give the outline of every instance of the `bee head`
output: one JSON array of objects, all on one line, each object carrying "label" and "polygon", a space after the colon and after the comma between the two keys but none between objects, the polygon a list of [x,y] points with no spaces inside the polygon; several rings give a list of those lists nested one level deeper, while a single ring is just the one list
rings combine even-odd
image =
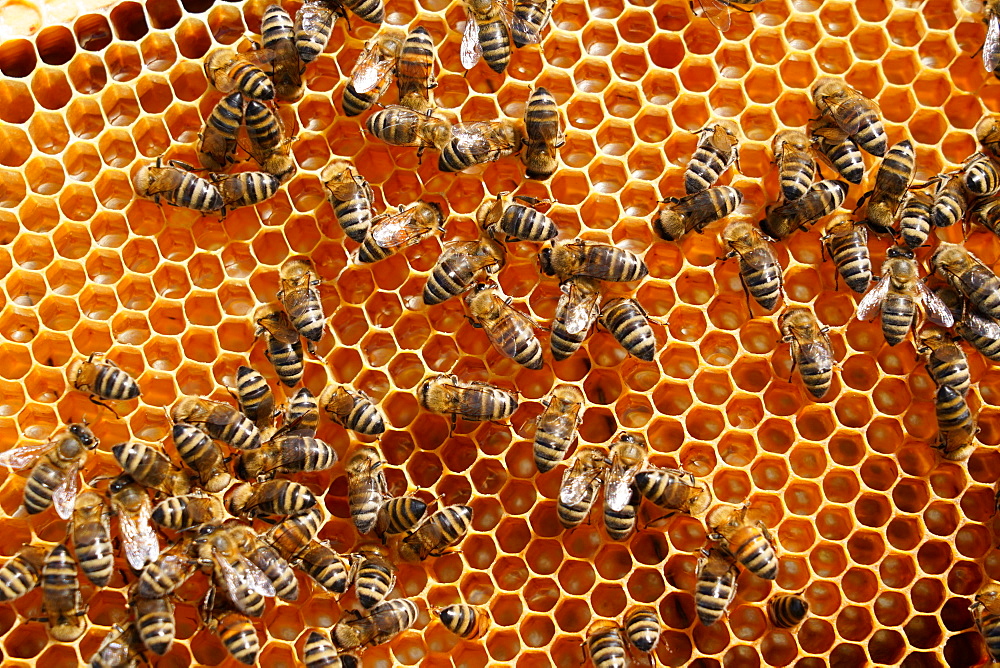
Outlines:
[{"label": "bee head", "polygon": [[553,249],[552,245],[548,245],[542,249],[539,254],[539,263],[541,271],[545,274],[551,276],[555,275],[556,271],[552,263],[552,257]]}]

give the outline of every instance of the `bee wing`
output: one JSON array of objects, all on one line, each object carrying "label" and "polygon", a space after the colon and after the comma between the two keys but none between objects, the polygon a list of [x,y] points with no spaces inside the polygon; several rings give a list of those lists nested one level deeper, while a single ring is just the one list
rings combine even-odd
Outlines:
[{"label": "bee wing", "polygon": [[359,93],[369,92],[382,84],[391,73],[397,62],[397,58],[385,57],[376,47],[362,53],[352,71],[352,80],[355,91]]},{"label": "bee wing", "polygon": [[[235,568],[226,557],[213,551],[213,561],[224,582],[227,589],[232,593],[244,588],[258,593],[266,597],[274,597],[276,593],[273,584],[259,568],[242,555],[237,556],[242,568]],[[239,597],[233,596],[234,601]]]},{"label": "bee wing", "polygon": [[769,244],[762,244],[752,248],[747,252],[740,255],[741,259],[755,269],[766,269],[777,264],[777,259]]},{"label": "bee wing", "polygon": [[146,564],[158,559],[160,548],[156,534],[151,524],[151,504],[147,498],[140,506],[138,512],[133,515],[113,501],[119,520],[119,527],[122,535],[124,552],[131,567],[136,570],[141,570]]},{"label": "bee wing", "polygon": [[[488,336],[500,349],[509,345],[513,350],[520,352],[524,347],[525,338],[533,336],[536,323],[529,317],[516,309],[499,296],[494,296],[503,315],[493,325],[484,328]],[[508,320],[514,320],[509,327],[501,326]]]},{"label": "bee wing", "polygon": [[841,106],[860,106],[878,112],[878,108],[873,101],[855,91],[851,94],[840,98],[832,99],[828,96],[824,98],[831,111],[837,114],[838,124],[848,135],[856,135],[862,128],[862,123],[867,121],[864,114],[856,113],[852,110],[840,111]]},{"label": "bee wing", "polygon": [[982,55],[984,65],[987,71],[992,72],[1000,65],[1000,17],[996,14],[991,14],[989,19],[987,33],[983,44]]},{"label": "bee wing", "polygon": [[627,504],[631,496],[631,487],[639,466],[625,466],[616,452],[612,457],[605,479],[605,502],[612,510],[621,511]]},{"label": "bee wing", "polygon": [[974,317],[966,317],[962,324],[978,336],[994,339],[1000,338],[1000,323],[976,313]]},{"label": "bee wing", "polygon": [[245,52],[241,54],[246,60],[255,65],[261,65],[269,63],[275,59],[276,53],[273,49],[265,48],[259,48],[254,50]]},{"label": "bee wing", "polygon": [[391,214],[373,223],[370,232],[375,242],[384,249],[408,246],[415,243],[434,228],[424,226],[417,223],[410,209],[396,214]]},{"label": "bee wing", "polygon": [[462,65],[467,69],[472,69],[480,61],[482,54],[482,49],[479,39],[479,32],[478,25],[471,13],[467,13],[467,21],[461,44],[460,53]]},{"label": "bee wing", "polygon": [[601,295],[597,292],[589,294],[583,294],[575,284],[571,284],[567,297],[566,316],[563,324],[568,334],[575,334],[586,330],[591,327],[599,312],[598,305]]},{"label": "bee wing", "polygon": [[72,516],[75,505],[75,501],[79,491],[79,485],[78,474],[82,464],[82,460],[76,460],[64,473],[64,477],[60,485],[54,490],[52,498],[54,506],[59,517],[63,519],[68,519]]},{"label": "bee wing", "polygon": [[537,26],[532,23],[521,18],[515,14],[506,7],[504,13],[507,24],[512,30],[515,29],[525,37],[525,44],[536,44],[541,42],[541,29],[548,23],[551,12],[551,3],[545,2],[548,10],[542,22]]},{"label": "bee wing", "polygon": [[15,469],[23,469],[28,467],[35,463],[38,459],[52,449],[56,444],[52,441],[48,441],[43,443],[17,447],[0,453],[0,465],[6,466]]},{"label": "bee wing", "polygon": [[951,327],[954,323],[954,317],[952,313],[940,298],[928,288],[922,281],[917,281],[917,288],[918,297],[922,300],[928,318],[933,322],[944,327]]},{"label": "bee wing", "polygon": [[584,498],[599,473],[597,469],[588,470],[577,458],[570,468],[564,473],[560,490],[560,502],[566,505],[574,505]]},{"label": "bee wing", "polygon": [[717,0],[695,0],[701,12],[696,12],[697,15],[703,15],[707,17],[714,26],[722,32],[726,31],[730,28],[731,22],[731,16],[729,8]]},{"label": "bee wing", "polygon": [[868,320],[878,311],[883,300],[887,293],[890,282],[890,276],[887,274],[880,279],[875,287],[870,290],[862,299],[858,306],[857,320]]},{"label": "bee wing", "polygon": [[287,316],[282,312],[275,317],[270,317],[259,320],[258,324],[268,332],[274,338],[283,343],[295,343],[298,339],[297,331],[292,326]]},{"label": "bee wing", "polygon": [[822,339],[801,345],[801,357],[809,359],[821,368],[827,368],[832,367],[833,359],[830,343],[826,336],[822,334]]}]

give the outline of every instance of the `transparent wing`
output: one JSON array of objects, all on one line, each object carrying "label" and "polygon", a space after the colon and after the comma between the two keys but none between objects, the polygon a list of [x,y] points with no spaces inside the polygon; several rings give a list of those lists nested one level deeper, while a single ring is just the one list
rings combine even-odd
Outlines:
[{"label": "transparent wing", "polygon": [[578,458],[564,474],[562,481],[559,500],[565,505],[574,505],[583,499],[587,494],[598,472],[583,465]]},{"label": "transparent wing", "polygon": [[868,292],[862,299],[858,306],[857,320],[867,320],[873,317],[879,309],[882,302],[887,293],[890,282],[890,276],[887,274],[881,278],[877,285]]},{"label": "transparent wing", "polygon": [[741,255],[741,259],[754,268],[760,270],[765,270],[775,266],[778,262],[776,257],[769,244],[762,244],[756,246],[745,253]]},{"label": "transparent wing", "polygon": [[467,150],[488,141],[487,134],[492,128],[491,122],[485,121],[471,121],[473,122],[460,123],[453,126],[452,131],[452,139],[454,146],[458,149]]},{"label": "transparent wing", "polygon": [[399,213],[390,215],[373,224],[371,230],[372,237],[379,246],[387,249],[407,246],[415,243],[434,228],[417,223],[410,209]]},{"label": "transparent wing", "polygon": [[52,440],[44,443],[22,446],[0,453],[0,465],[6,466],[15,469],[24,469],[33,464],[42,456],[52,449],[56,445]]},{"label": "transparent wing", "polygon": [[571,284],[565,297],[567,301],[563,323],[567,333],[576,334],[589,329],[592,325],[598,314],[597,306],[600,299],[600,294],[596,292],[586,293],[578,288],[575,284]]},{"label": "transparent wing", "polygon": [[545,26],[549,19],[549,14],[546,14],[543,21],[539,27],[513,13],[508,11],[505,16],[512,32],[518,32],[524,39],[524,44],[536,44],[541,42],[541,30]]},{"label": "transparent wing", "polygon": [[283,311],[273,316],[259,320],[258,324],[266,330],[274,338],[283,343],[294,343],[298,341],[298,335],[287,315]]},{"label": "transparent wing", "polygon": [[992,72],[1000,65],[1000,18],[995,14],[991,14],[988,24],[988,27],[982,51],[983,62],[987,71]]},{"label": "transparent wing", "polygon": [[617,452],[612,455],[611,463],[607,471],[605,481],[605,501],[608,507],[616,511],[621,511],[627,504],[631,496],[631,487],[640,465],[626,465],[619,456]]},{"label": "transparent wing", "polygon": [[[276,593],[273,584],[259,568],[242,555],[238,556],[237,561],[241,567],[236,567],[223,555],[213,551],[213,560],[224,583],[230,594],[246,589],[256,592],[266,597],[274,597]],[[232,596],[235,603],[240,596]]]},{"label": "transparent wing", "polygon": [[369,92],[382,84],[391,74],[397,59],[385,57],[378,48],[374,47],[363,52],[352,71],[352,80],[355,91],[359,93]]},{"label": "transparent wing", "polygon": [[78,474],[82,464],[82,459],[73,462],[65,472],[62,482],[53,492],[53,504],[59,517],[63,519],[68,519],[72,516],[75,504],[75,500],[79,491],[79,485]]},{"label": "transparent wing", "polygon": [[817,365],[821,368],[828,368],[832,367],[833,361],[832,351],[828,341],[817,341],[802,345],[802,357],[812,360]]},{"label": "transparent wing", "polygon": [[147,498],[145,502],[141,504],[137,512],[133,514],[113,501],[119,520],[119,526],[122,536],[123,548],[130,566],[134,569],[139,570],[149,563],[157,559],[160,550],[158,539],[150,521],[151,517],[151,505]]},{"label": "transparent wing", "polygon": [[979,336],[994,339],[1000,338],[1000,323],[999,323],[979,314],[967,314],[961,323],[972,332]]},{"label": "transparent wing", "polygon": [[695,4],[699,8],[696,11],[694,5],[691,6],[697,16],[706,16],[716,28],[723,32],[727,31],[731,25],[731,15],[728,6],[716,0],[696,0]]},{"label": "transparent wing", "polygon": [[[489,338],[497,348],[503,350],[508,349],[515,353],[520,352],[534,336],[535,323],[527,316],[508,304],[500,297],[494,296],[502,313],[501,317],[494,323],[484,328]],[[508,323],[508,319],[514,321]]]},{"label": "transparent wing", "polygon": [[917,281],[917,288],[918,296],[922,301],[928,317],[931,321],[944,327],[951,327],[954,323],[954,317],[952,313],[940,298],[930,290],[926,286],[922,281]]},{"label": "transparent wing", "polygon": [[480,61],[482,54],[482,49],[479,39],[479,31],[477,23],[471,14],[467,14],[467,21],[461,44],[460,53],[462,65],[467,69],[472,69]]}]

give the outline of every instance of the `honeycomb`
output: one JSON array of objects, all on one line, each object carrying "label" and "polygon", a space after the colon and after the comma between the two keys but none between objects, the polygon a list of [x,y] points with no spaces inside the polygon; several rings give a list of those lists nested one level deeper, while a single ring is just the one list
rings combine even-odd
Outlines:
[{"label": "honeycomb", "polygon": [[[130,0],[0,44],[0,337],[0,437],[6,446],[43,441],[64,422],[89,418],[102,444],[85,471],[87,479],[116,473],[109,446],[132,438],[162,442],[171,431],[164,409],[185,394],[227,400],[239,365],[249,363],[279,386],[253,332],[251,313],[276,297],[280,263],[293,254],[309,254],[318,270],[330,330],[307,361],[303,384],[318,396],[329,379],[362,389],[379,402],[390,423],[380,441],[392,493],[411,491],[474,507],[474,527],[458,552],[399,567],[398,593],[437,607],[462,601],[488,608],[494,625],[481,641],[459,640],[423,610],[415,629],[364,653],[365,666],[578,666],[585,630],[595,619],[618,619],[633,604],[655,605],[664,629],[654,656],[664,666],[979,666],[987,656],[967,608],[976,589],[1000,572],[990,524],[1000,456],[1000,371],[971,351],[972,405],[980,411],[979,449],[965,462],[946,462],[929,445],[936,432],[932,384],[911,341],[885,346],[879,324],[854,319],[858,295],[835,287],[835,267],[823,261],[817,229],[776,244],[785,272],[785,305],[809,306],[829,329],[839,365],[830,394],[815,402],[791,374],[788,346],[778,342],[777,316],[748,308],[733,261],[722,262],[716,226],[675,243],[657,240],[649,223],[660,199],[682,194],[682,173],[702,127],[719,118],[735,120],[742,132],[739,169],[722,177],[745,195],[736,216],[756,221],[779,190],[768,147],[780,128],[802,128],[815,114],[808,91],[815,78],[835,74],[880,104],[891,143],[910,137],[918,150],[918,182],[959,164],[976,149],[973,127],[986,110],[1000,111],[1000,88],[974,55],[986,33],[979,16],[955,0],[763,0],[723,34],[681,0],[559,0],[541,45],[516,51],[505,75],[480,65],[466,76],[458,58],[464,9],[458,0],[388,0],[387,23],[428,28],[439,51],[437,103],[465,121],[520,116],[533,86],[551,90],[564,112],[567,138],[558,172],[548,182],[524,181],[519,161],[509,158],[460,174],[441,174],[433,161],[371,139],[338,108],[346,77],[373,26],[337,23],[327,54],[308,66],[304,99],[281,110],[294,133],[298,173],[271,200],[220,218],[134,198],[129,175],[161,154],[193,163],[196,137],[219,95],[208,87],[199,62],[209,50],[259,32],[263,1],[157,0],[146,5]],[[483,198],[507,190],[550,200],[561,237],[611,242],[644,256],[651,274],[638,285],[606,286],[608,296],[635,296],[653,318],[660,346],[653,363],[629,358],[609,333],[598,329],[575,356],[531,372],[502,357],[465,320],[459,299],[425,308],[419,296],[441,245],[434,237],[372,266],[353,265],[318,174],[336,156],[351,158],[376,191],[379,208],[423,199],[439,202],[450,215],[444,239],[477,237],[473,214]],[[555,518],[561,469],[538,475],[532,460],[532,425],[548,392],[560,382],[579,386],[587,398],[578,442],[604,445],[622,428],[644,434],[656,465],[681,468],[708,482],[718,502],[758,507],[779,543],[780,568],[773,584],[743,571],[728,617],[712,627],[700,626],[693,609],[694,567],[706,533],[701,517],[667,517],[643,503],[638,532],[622,544],[606,538],[599,518],[565,533]],[[125,606],[125,579],[119,572],[105,590],[84,589],[89,629],[76,644],[51,642],[38,617],[39,591],[0,608],[0,650],[4,666],[71,666],[89,658]],[[510,424],[450,422],[420,409],[413,392],[426,373],[450,373],[519,390],[522,401]],[[261,666],[298,666],[308,626],[329,627],[339,616],[339,604],[300,574],[300,602],[272,602],[260,621]],[[118,404],[118,420],[66,386],[64,369],[73,358],[106,350],[143,388],[141,400]],[[555,281],[538,276],[536,243],[516,242],[498,279],[503,291],[540,321],[551,321],[559,292]],[[24,476],[0,469],[1,555],[10,557],[23,543],[63,541],[65,525],[51,513],[11,520],[21,501]],[[177,605],[178,641],[158,666],[235,665],[189,604]],[[295,478],[322,494],[331,517],[320,534],[343,553],[359,542],[346,503],[346,479],[338,468]],[[797,629],[774,629],[766,622],[769,597],[802,591],[811,613]],[[1000,240],[976,227],[964,243],[996,269]],[[343,456],[354,438],[326,421],[318,433]],[[874,161],[867,155],[866,181],[848,193],[847,212],[872,184]],[[889,241],[871,239],[876,270]],[[957,226],[935,232],[940,240],[963,241]],[[34,6],[11,2],[3,15]]]}]

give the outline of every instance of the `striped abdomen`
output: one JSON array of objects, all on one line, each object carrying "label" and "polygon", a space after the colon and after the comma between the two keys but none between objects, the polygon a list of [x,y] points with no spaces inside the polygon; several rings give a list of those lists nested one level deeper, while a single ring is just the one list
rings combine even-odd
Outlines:
[{"label": "striped abdomen", "polygon": [[[570,447],[576,431],[576,418],[575,413],[572,417],[559,415],[547,416],[550,408],[539,418],[538,427],[535,433],[533,450],[534,460],[539,471],[543,473],[552,470],[559,462],[563,461]],[[552,399],[553,403],[558,403],[559,399]]]},{"label": "striped abdomen", "polygon": [[280,186],[281,181],[276,177],[264,172],[245,172],[227,177],[221,184],[223,199],[227,207],[232,208],[255,205],[264,201],[273,196]]},{"label": "striped abdomen", "polygon": [[464,419],[471,421],[479,421],[483,420],[498,421],[510,417],[516,409],[518,404],[514,395],[498,388],[488,387],[483,387],[474,392],[463,392],[458,412]]},{"label": "striped abdomen", "polygon": [[670,471],[653,469],[640,472],[636,474],[634,482],[636,487],[643,496],[659,507],[670,510],[676,510],[682,508],[689,500],[694,489],[683,480],[680,474]]},{"label": "striped abdomen", "polygon": [[270,581],[274,587],[276,597],[285,601],[293,601],[297,600],[299,592],[297,580],[291,567],[274,549],[258,540],[254,551],[247,555],[250,561],[259,568]]},{"label": "striped abdomen", "polygon": [[269,417],[274,405],[274,399],[273,394],[265,379],[260,373],[248,366],[240,366],[237,371],[236,380],[236,388],[237,396],[241,410],[248,419],[256,423]]},{"label": "striped abdomen", "polygon": [[286,342],[267,334],[266,339],[267,344],[265,355],[273,366],[280,381],[290,387],[295,386],[302,378],[304,371],[303,349],[300,341],[297,336],[294,341]]},{"label": "striped abdomen", "polygon": [[362,607],[369,609],[381,601],[387,596],[395,578],[388,563],[381,559],[368,559],[361,564],[357,572],[355,584],[355,590]]},{"label": "striped abdomen", "polygon": [[814,162],[808,152],[796,149],[784,148],[781,158],[781,169],[779,173],[779,181],[785,201],[795,200],[805,195],[812,185],[816,167]]},{"label": "striped abdomen", "polygon": [[564,503],[560,500],[557,505],[557,514],[560,522],[564,528],[569,529],[576,527],[584,521],[589,514],[595,499],[598,485],[596,482],[589,485],[583,497],[575,503],[571,504]]},{"label": "striped abdomen", "polygon": [[931,212],[931,223],[937,227],[947,227],[956,223],[964,217],[967,205],[964,193],[960,182],[956,179],[951,179],[945,186],[936,192]]},{"label": "striped abdomen", "polygon": [[321,339],[325,323],[325,319],[318,291],[307,283],[284,293],[282,301],[294,327],[302,337],[310,341],[317,342]]},{"label": "striped abdomen", "polygon": [[[0,602],[12,601],[26,594],[38,585],[40,579],[41,561],[39,557],[37,565],[32,563],[32,558],[37,558],[33,555],[26,555],[21,551],[0,567]],[[36,551],[36,548],[29,547],[24,550]],[[36,556],[41,557],[41,553]]]},{"label": "striped abdomen", "polygon": [[963,395],[967,394],[971,383],[968,362],[961,348],[953,343],[946,343],[934,349],[929,355],[927,368],[929,373],[937,386],[949,385]]},{"label": "striped abdomen", "polygon": [[516,48],[520,48],[528,44],[537,43],[540,39],[540,33],[549,19],[550,11],[546,11],[548,7],[546,0],[515,0],[513,14],[518,20],[513,22],[511,32],[512,40]]},{"label": "striped abdomen", "polygon": [[627,612],[623,622],[623,627],[630,642],[638,649],[643,652],[651,652],[659,640],[661,631],[658,617],[655,609],[648,606],[636,606]]},{"label": "striped abdomen", "polygon": [[440,609],[437,614],[445,628],[462,638],[474,639],[482,635],[488,628],[489,619],[486,612],[480,608],[466,604],[453,604]]},{"label": "striped abdomen", "polygon": [[965,186],[971,194],[977,197],[993,196],[1000,188],[1000,173],[991,159],[984,155],[980,155],[977,159],[967,166],[964,175]]},{"label": "striped abdomen", "polygon": [[909,249],[914,249],[925,243],[930,232],[931,226],[932,208],[930,203],[925,196],[912,195],[904,206],[900,216],[900,234],[903,242]]},{"label": "striped abdomen", "polygon": [[329,469],[337,462],[338,458],[335,450],[323,441],[312,437],[293,435],[281,438],[275,445],[279,451],[286,453],[281,459],[281,466],[278,470],[282,472],[304,472],[319,471]]},{"label": "striped abdomen", "polygon": [[971,411],[964,396],[954,388],[946,385],[938,387],[935,409],[939,428],[943,431],[952,431],[970,423],[972,419]]},{"label": "striped abdomen", "polygon": [[317,630],[312,630],[309,635],[303,648],[303,658],[306,668],[345,668],[345,664],[335,648],[331,640],[325,635]]},{"label": "striped abdomen", "polygon": [[530,207],[517,204],[510,204],[505,210],[498,224],[499,229],[509,236],[524,240],[541,242],[551,239],[558,235],[558,229],[554,222],[549,217]]},{"label": "striped abdomen", "polygon": [[961,274],[954,283],[976,307],[981,313],[995,319],[1000,319],[1000,279],[988,268],[977,263]]},{"label": "striped abdomen", "polygon": [[376,525],[376,531],[380,534],[397,534],[410,531],[422,519],[426,512],[428,506],[421,499],[410,496],[394,497],[384,502],[379,508]]},{"label": "striped abdomen", "polygon": [[96,377],[93,387],[93,393],[102,398],[113,400],[130,400],[139,396],[140,390],[135,380],[130,377],[125,371],[109,364],[98,364]]},{"label": "striped abdomen", "polygon": [[588,635],[587,640],[588,651],[596,668],[624,668],[626,664],[626,648],[620,630],[614,627]]},{"label": "striped abdomen", "polygon": [[52,505],[54,491],[61,486],[65,480],[66,472],[57,466],[51,458],[43,457],[33,468],[26,482],[23,494],[24,508],[28,514],[36,514],[42,512]]},{"label": "striped abdomen", "polygon": [[768,614],[773,625],[778,628],[792,628],[796,626],[804,619],[808,612],[808,603],[799,595],[779,595],[772,598],[768,603]]},{"label": "striped abdomen", "polygon": [[625,506],[620,511],[613,510],[605,501],[604,506],[604,519],[605,527],[610,538],[616,541],[622,541],[627,539],[635,529],[637,512],[642,497],[634,486],[630,490],[630,496]]},{"label": "striped abdomen", "polygon": [[729,539],[730,550],[737,560],[749,570],[763,579],[774,580],[777,574],[778,560],[773,546],[760,529],[755,527],[740,527]]},{"label": "striped abdomen", "polygon": [[240,91],[248,97],[258,100],[272,100],[275,95],[273,85],[264,71],[252,63],[244,62],[238,62],[228,71],[228,76],[235,80]]},{"label": "striped abdomen", "polygon": [[845,137],[841,142],[833,142],[822,140],[818,142],[818,147],[844,179],[853,184],[860,184],[863,179],[865,170],[864,159],[861,151],[851,138]]},{"label": "striped abdomen", "polygon": [[385,12],[385,8],[382,0],[346,0],[342,3],[350,9],[353,13],[366,22],[378,25],[384,21]]},{"label": "striped abdomen", "polygon": [[144,645],[153,653],[162,656],[168,652],[176,636],[176,629],[172,603],[166,597],[150,599],[136,596],[131,599],[131,607],[134,612],[138,633]]},{"label": "striped abdomen", "polygon": [[641,279],[648,274],[648,268],[640,257],[626,250],[611,246],[600,245],[584,247],[584,254],[577,274],[614,282],[629,282]]},{"label": "striped abdomen", "polygon": [[815,398],[823,398],[831,386],[833,374],[832,351],[824,340],[811,343],[801,344],[796,343],[793,347],[797,349],[796,364],[804,385]]},{"label": "striped abdomen", "polygon": [[332,203],[335,216],[347,236],[357,242],[363,241],[367,235],[373,215],[372,203],[368,196],[365,188],[353,188],[353,196],[349,199],[344,200],[334,199]]},{"label": "striped abdomen", "polygon": [[173,204],[183,207],[205,212],[218,210],[223,207],[224,201],[218,188],[208,181],[185,171],[180,177],[180,181],[172,191],[160,193],[163,197]]},{"label": "striped abdomen", "polygon": [[361,434],[372,435],[379,435],[385,431],[385,422],[376,405],[360,393],[351,393],[353,404],[345,417],[330,412],[330,417],[339,422],[346,428]]},{"label": "striped abdomen", "polygon": [[733,162],[735,158],[733,151],[723,152],[712,144],[700,142],[689,163],[684,175],[685,190],[688,195],[706,190],[712,186]]},{"label": "striped abdomen", "polygon": [[76,564],[65,545],[60,544],[55,546],[45,559],[42,571],[41,584],[43,609],[48,620],[50,636],[55,640],[69,643],[82,635],[85,628]]},{"label": "striped abdomen", "polygon": [[913,323],[915,315],[915,305],[911,298],[904,294],[895,294],[891,292],[883,300],[881,306],[882,328],[886,342],[891,346],[897,345],[905,339]]},{"label": "striped abdomen", "polygon": [[282,141],[281,127],[275,115],[267,106],[256,100],[252,100],[247,103],[245,114],[245,121],[248,137],[258,150],[265,151],[273,151]]},{"label": "striped abdomen", "polygon": [[722,574],[707,572],[700,573],[696,584],[695,595],[696,610],[701,623],[706,626],[710,626],[720,619],[728,606],[734,594],[737,572],[734,565]]},{"label": "striped abdomen", "polygon": [[482,51],[482,58],[493,71],[503,74],[509,63],[511,55],[510,37],[507,26],[502,19],[498,19],[478,23],[478,36]]},{"label": "striped abdomen", "polygon": [[195,426],[182,423],[174,424],[172,436],[179,455],[186,464],[199,473],[204,483],[218,473],[217,469],[222,465],[223,455],[221,448],[213,442],[209,436]]},{"label": "striped abdomen", "polygon": [[[265,599],[263,595],[249,586],[251,580],[245,576],[238,579],[234,578],[225,580],[217,564],[213,571],[213,580],[216,587],[226,593],[237,609],[252,617],[261,617],[265,609]],[[238,573],[245,573],[247,569],[243,562],[219,555],[219,557],[227,560],[231,569]],[[230,581],[233,586],[228,585]]]},{"label": "striped abdomen", "polygon": [[246,665],[255,665],[260,649],[258,635],[253,625],[246,616],[236,613],[227,613],[218,621],[217,634],[229,653],[238,661]]},{"label": "striped abdomen", "polygon": [[479,258],[474,258],[467,253],[451,252],[446,251],[432,269],[423,293],[423,300],[426,305],[436,305],[462,293],[470,287],[479,271],[483,268]]},{"label": "striped abdomen", "polygon": [[776,305],[781,293],[780,289],[782,277],[780,265],[770,248],[758,247],[750,252],[769,256],[759,258],[756,268],[741,255],[739,261],[740,275],[749,294],[766,310],[772,310]]},{"label": "striped abdomen", "polygon": [[833,260],[841,276],[849,287],[854,291],[860,293],[866,292],[872,281],[871,261],[866,241],[862,232],[855,230],[854,232],[829,236],[826,241]]},{"label": "striped abdomen", "polygon": [[1000,361],[1000,338],[993,336],[984,336],[982,333],[995,324],[978,313],[965,313],[964,320],[956,321],[955,326],[956,332],[967,341],[983,355],[993,361]]},{"label": "striped abdomen", "polygon": [[82,572],[93,583],[98,586],[106,586],[110,580],[114,569],[114,555],[110,536],[106,523],[107,519],[102,506],[92,518],[86,522],[73,524],[73,534],[74,550]]},{"label": "striped abdomen", "polygon": [[305,2],[296,13],[294,26],[295,32],[295,44],[301,60],[304,64],[314,61],[325,49],[331,35],[336,17],[334,11],[317,2]]},{"label": "striped abdomen", "polygon": [[343,97],[343,110],[345,115],[349,117],[357,116],[368,110],[381,96],[385,87],[381,84],[370,90],[360,94],[354,87],[352,78],[348,83],[344,90]]},{"label": "striped abdomen", "polygon": [[858,132],[852,136],[855,142],[864,150],[873,155],[881,157],[885,155],[888,147],[888,139],[881,120],[876,113],[871,112],[871,115],[861,120],[859,127]]},{"label": "striped abdomen", "polygon": [[350,564],[347,559],[323,543],[312,542],[298,555],[299,567],[317,582],[321,586],[333,593],[344,593],[351,584],[351,571]]},{"label": "striped abdomen", "polygon": [[633,299],[621,298],[611,301],[602,308],[601,316],[601,322],[612,334],[629,354],[644,361],[652,361],[654,357],[656,348],[656,342],[654,334],[645,313]]}]

